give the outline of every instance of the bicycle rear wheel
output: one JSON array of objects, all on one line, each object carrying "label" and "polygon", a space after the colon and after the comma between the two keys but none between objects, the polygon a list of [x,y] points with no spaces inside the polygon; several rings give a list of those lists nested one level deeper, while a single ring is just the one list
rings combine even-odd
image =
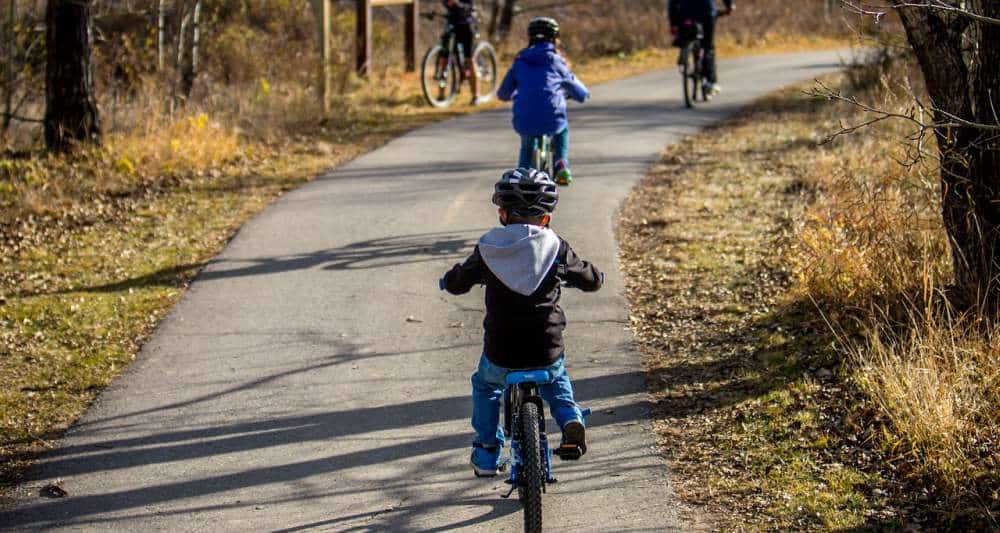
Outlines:
[{"label": "bicycle rear wheel", "polygon": [[520,428],[520,451],[523,465],[518,487],[519,497],[523,505],[524,519],[524,531],[531,533],[542,531],[542,495],[545,476],[540,442],[539,419],[540,415],[537,405],[531,402],[522,404],[520,408],[518,421]]},{"label": "bicycle rear wheel", "polygon": [[455,60],[449,61],[448,52],[440,45],[435,45],[426,53],[422,63],[421,76],[422,89],[425,99],[431,106],[441,108],[450,106],[457,96],[460,86],[460,74]]},{"label": "bicycle rear wheel", "polygon": [[488,42],[480,42],[476,47],[473,55],[474,65],[477,70],[479,82],[479,91],[480,101],[485,102],[491,100],[495,94],[498,85],[497,62],[495,50]]}]

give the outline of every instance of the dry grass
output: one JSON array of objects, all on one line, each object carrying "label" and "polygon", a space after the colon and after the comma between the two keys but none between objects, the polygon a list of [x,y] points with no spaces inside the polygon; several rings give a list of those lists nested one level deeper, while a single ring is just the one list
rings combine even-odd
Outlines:
[{"label": "dry grass", "polygon": [[[951,272],[951,253],[940,217],[938,168],[930,158],[906,168],[896,162],[907,157],[907,147],[899,141],[910,133],[906,124],[884,124],[861,135],[839,140],[834,159],[819,158],[806,183],[815,193],[788,243],[785,256],[794,281],[789,297],[813,302],[838,334],[841,348],[852,366],[852,377],[888,421],[881,441],[911,482],[920,484],[932,493],[926,505],[958,520],[983,520],[995,528],[1000,486],[996,450],[1000,442],[1000,401],[996,386],[1000,377],[996,327],[982,317],[954,315],[946,301]],[[904,59],[880,65],[877,79],[856,79],[847,86],[864,99],[898,111],[910,104],[901,88],[919,77],[913,65]],[[866,118],[856,110],[849,110],[851,123]]]},{"label": "dry grass", "polygon": [[[832,102],[806,100],[788,91],[766,99],[724,126],[668,150],[662,163],[629,199],[621,232],[634,326],[646,352],[665,450],[674,467],[676,489],[686,501],[707,507],[725,529],[892,528],[913,525],[995,529],[1000,502],[997,448],[1000,431],[1000,359],[998,330],[982,317],[954,315],[946,304],[951,255],[940,217],[936,165],[929,159],[905,168],[907,124],[889,123],[823,144],[823,140],[844,125],[869,119],[858,109]],[[908,104],[903,87],[919,87],[913,66],[906,59],[882,63],[830,81],[833,87],[884,107],[899,109]]]},{"label": "dry grass", "polygon": [[646,356],[649,385],[656,403],[656,426],[670,466],[675,491],[686,502],[702,509],[720,530],[797,530],[858,528],[870,521],[892,520],[893,512],[877,494],[887,482],[875,467],[879,454],[863,455],[847,438],[867,439],[856,421],[861,419],[850,393],[837,382],[837,359],[823,328],[808,318],[808,307],[787,303],[788,277],[777,245],[792,235],[795,206],[803,199],[803,181],[810,174],[814,160],[834,150],[817,147],[819,128],[837,124],[827,103],[806,100],[796,89],[766,98],[732,121],[667,149],[664,158],[626,202],[619,232],[634,330]]},{"label": "dry grass", "polygon": [[1000,329],[967,324],[932,313],[913,316],[904,332],[891,331],[883,324],[870,325],[864,333],[865,342],[852,345],[851,352],[858,367],[857,380],[889,418],[894,433],[886,436],[886,444],[902,454],[913,456],[910,460],[918,469],[915,473],[942,484],[945,492],[962,497],[988,511],[997,506],[995,493],[1000,465],[996,452],[1000,445]]}]

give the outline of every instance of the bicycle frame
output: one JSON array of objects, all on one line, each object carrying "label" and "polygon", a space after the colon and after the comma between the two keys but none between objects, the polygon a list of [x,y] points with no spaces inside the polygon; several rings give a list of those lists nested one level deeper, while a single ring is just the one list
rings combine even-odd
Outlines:
[{"label": "bicycle frame", "polygon": [[[518,485],[522,468],[521,443],[522,436],[515,429],[520,427],[518,418],[521,406],[526,403],[533,403],[538,407],[540,447],[544,452],[542,456],[546,475],[541,491],[546,492],[546,485],[558,482],[552,471],[552,461],[553,451],[548,445],[545,423],[544,403],[537,391],[541,384],[552,382],[553,377],[546,369],[512,372],[507,377],[507,386],[504,393],[504,434],[509,436],[510,448],[510,455],[504,465],[510,467],[510,474],[506,483],[511,485],[511,494]],[[581,415],[585,418],[591,414],[590,408],[581,408]]]},{"label": "bicycle frame", "polygon": [[542,171],[551,176],[553,170],[552,166],[553,162],[552,139],[552,135],[542,135],[531,139],[532,145],[532,151],[531,164],[534,169]]}]

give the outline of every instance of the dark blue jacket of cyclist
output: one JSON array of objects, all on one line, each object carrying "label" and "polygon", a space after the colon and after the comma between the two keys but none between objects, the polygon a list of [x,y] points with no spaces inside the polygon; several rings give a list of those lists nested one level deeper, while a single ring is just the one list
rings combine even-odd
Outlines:
[{"label": "dark blue jacket of cyclist", "polygon": [[[715,61],[714,35],[716,19],[720,13],[715,0],[668,0],[667,4],[668,18],[672,31],[676,36],[677,30],[686,20],[693,20],[703,26],[703,35],[702,46],[705,52],[704,61],[706,79],[713,84],[717,83],[717,75]],[[734,4],[733,0],[723,0],[724,7],[727,12],[732,11]]]},{"label": "dark blue jacket of cyclist", "polygon": [[448,23],[457,26],[464,25],[471,26],[475,24],[474,11],[474,0],[442,0],[442,3],[447,10]]},{"label": "dark blue jacket of cyclist", "polygon": [[[718,16],[718,9],[715,0],[668,0],[668,12],[671,26],[676,27],[686,18],[692,18],[698,20],[702,20]],[[731,10],[733,6],[733,0],[723,0],[725,9]]]},{"label": "dark blue jacket of cyclist", "polygon": [[[442,3],[447,10],[447,20],[449,25],[454,33],[456,38],[456,42],[462,46],[466,57],[470,57],[476,33],[476,20],[474,14],[474,0],[442,0]],[[447,39],[448,35],[446,33],[443,39]],[[443,43],[444,47],[448,43]]]}]

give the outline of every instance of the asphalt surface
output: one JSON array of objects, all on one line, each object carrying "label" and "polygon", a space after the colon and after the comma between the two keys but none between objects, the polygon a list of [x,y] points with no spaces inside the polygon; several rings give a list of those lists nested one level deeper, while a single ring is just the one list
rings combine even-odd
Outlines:
[{"label": "asphalt surface", "polygon": [[[470,378],[481,350],[482,289],[455,298],[437,290],[439,275],[468,254],[479,236],[497,222],[490,201],[493,181],[516,160],[517,140],[509,125],[509,109],[465,116],[416,130],[284,197],[247,224],[200,276],[123,377],[108,389],[18,490],[15,508],[0,513],[0,529],[274,531],[326,530],[337,531],[518,531],[522,525],[518,501],[502,499],[503,481],[474,479],[469,466]],[[631,343],[614,233],[615,210],[665,146],[728,116],[755,97],[784,85],[839,69],[842,53],[810,53],[723,61],[720,68],[726,91],[710,105],[684,110],[677,73],[662,71],[596,87],[592,101],[571,110],[573,170],[578,182],[564,192],[552,226],[583,256],[607,271],[607,286],[597,294],[567,293],[563,301],[570,323],[566,333],[569,368],[579,402],[595,411],[588,422],[589,452],[581,462],[556,462],[558,481],[544,497],[546,528],[551,531],[684,531],[649,424],[640,358]],[[69,493],[65,498],[47,498],[40,489],[53,481]]]}]

